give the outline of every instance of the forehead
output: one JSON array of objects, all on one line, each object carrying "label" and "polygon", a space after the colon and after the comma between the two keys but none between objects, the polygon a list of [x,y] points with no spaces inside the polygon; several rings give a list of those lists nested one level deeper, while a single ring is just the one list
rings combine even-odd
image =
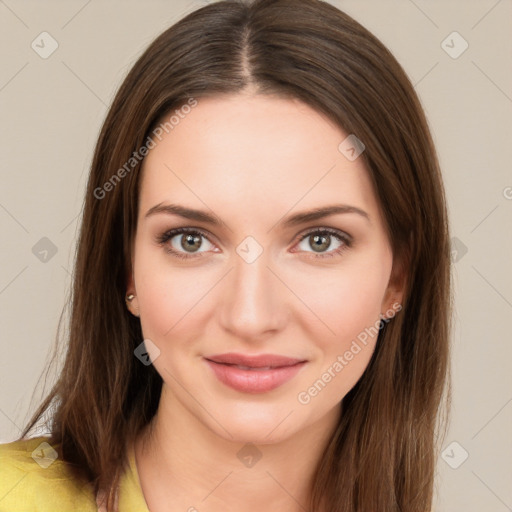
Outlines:
[{"label": "forehead", "polygon": [[164,201],[188,199],[191,206],[204,207],[201,201],[213,208],[227,209],[229,205],[241,207],[252,213],[271,204],[276,211],[287,211],[299,201],[302,208],[330,203],[345,202],[368,209],[377,208],[369,176],[361,158],[350,161],[337,149],[348,134],[319,112],[298,100],[259,95],[231,95],[197,99],[197,105],[179,117],[179,122],[169,129],[149,152],[143,164],[140,204],[146,210],[155,204]]}]

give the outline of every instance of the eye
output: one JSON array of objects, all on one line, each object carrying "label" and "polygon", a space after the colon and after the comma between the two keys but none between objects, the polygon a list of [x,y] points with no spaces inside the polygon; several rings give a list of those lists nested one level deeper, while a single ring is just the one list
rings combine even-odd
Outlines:
[{"label": "eye", "polygon": [[309,248],[313,248],[314,258],[320,258],[331,257],[340,254],[352,245],[352,239],[347,233],[329,228],[317,228],[299,237],[299,247],[307,253]]},{"label": "eye", "polygon": [[[157,238],[158,243],[165,246],[165,251],[180,258],[193,258],[200,253],[209,251],[213,246],[204,233],[196,229],[188,228],[177,228],[164,233]],[[205,250],[201,251],[199,249],[204,248],[203,240],[207,241]]]},{"label": "eye", "polygon": [[[166,252],[179,258],[186,259],[201,257],[204,252],[211,251],[214,246],[209,240],[206,234],[196,228],[192,228],[182,227],[167,231],[157,237],[157,243],[163,246]],[[312,258],[323,258],[332,257],[340,254],[352,245],[352,237],[344,232],[330,228],[317,228],[299,236],[298,239],[298,245],[301,251],[314,253]],[[308,248],[314,248],[310,252]],[[203,243],[206,239],[206,245]]]}]

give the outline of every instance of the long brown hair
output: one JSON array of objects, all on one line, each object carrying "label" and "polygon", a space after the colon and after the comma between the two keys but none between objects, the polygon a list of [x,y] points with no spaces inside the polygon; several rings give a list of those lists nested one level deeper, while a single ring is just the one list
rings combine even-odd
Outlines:
[{"label": "long brown hair", "polygon": [[349,16],[321,0],[258,0],[251,2],[220,1],[194,11],[159,36],[136,62],[118,91],[101,130],[94,155],[87,188],[74,270],[67,354],[57,382],[30,421],[20,438],[25,437],[50,407],[54,407],[50,442],[61,446],[62,457],[97,489],[109,489],[108,510],[112,510],[115,489],[126,457],[125,447],[156,414],[163,381],[152,365],[144,366],[133,356],[134,349],[143,339],[139,320],[131,315],[124,304],[128,276],[131,271],[131,250],[136,229],[141,161],[125,165],[146,142],[161,118],[193,99],[219,94],[240,92],[250,85],[260,93],[300,99],[330,118],[348,134],[354,134],[366,145],[363,157],[385,218],[394,257],[403,261],[407,279],[402,311],[381,330],[374,354],[362,377],[342,401],[343,417],[318,464],[311,492],[310,511],[353,512],[423,512],[431,509],[440,420],[447,417],[449,398],[449,337],[451,329],[451,296],[449,231],[443,186],[435,149],[419,99],[401,66],[379,40]]}]

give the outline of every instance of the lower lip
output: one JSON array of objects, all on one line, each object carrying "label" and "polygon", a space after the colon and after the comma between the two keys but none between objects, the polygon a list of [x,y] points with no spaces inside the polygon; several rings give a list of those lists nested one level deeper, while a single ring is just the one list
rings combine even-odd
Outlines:
[{"label": "lower lip", "polygon": [[206,360],[218,379],[224,384],[238,391],[249,393],[261,393],[270,391],[282,385],[292,379],[306,363],[305,361],[291,366],[282,367],[266,370],[245,370],[237,368],[236,366],[218,363],[208,360]]}]

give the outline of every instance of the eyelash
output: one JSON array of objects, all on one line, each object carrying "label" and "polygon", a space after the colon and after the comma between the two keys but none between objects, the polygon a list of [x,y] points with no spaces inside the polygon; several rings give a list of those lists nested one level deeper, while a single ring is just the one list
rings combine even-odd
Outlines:
[{"label": "eyelash", "polygon": [[[316,228],[298,236],[294,242],[299,243],[314,234],[320,235],[327,234],[337,239],[344,244],[334,250],[324,253],[315,254],[311,257],[315,259],[330,258],[339,255],[352,246],[352,238],[348,235],[341,231],[325,227],[320,228]],[[190,234],[199,235],[209,240],[207,235],[199,229],[182,227],[167,231],[158,236],[156,240],[158,244],[163,246],[171,239],[177,235],[182,234]],[[199,253],[186,255],[167,246],[163,249],[173,256],[183,259],[194,259],[202,256],[202,253]]]}]

